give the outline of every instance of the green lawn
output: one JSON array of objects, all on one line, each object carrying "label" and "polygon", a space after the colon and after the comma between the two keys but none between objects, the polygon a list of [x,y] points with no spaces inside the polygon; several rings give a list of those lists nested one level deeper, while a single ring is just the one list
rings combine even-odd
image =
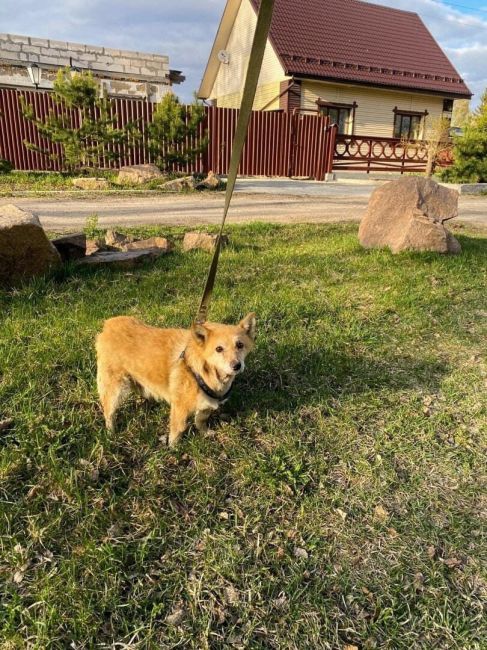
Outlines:
[{"label": "green lawn", "polygon": [[230,228],[231,246],[223,253],[211,318],[233,322],[252,309],[257,312],[259,331],[256,349],[221,417],[214,421],[215,436],[205,438],[191,430],[176,453],[162,446],[158,438],[167,428],[168,407],[131,400],[122,411],[117,435],[106,433],[97,403],[93,341],[105,317],[132,313],[157,326],[188,326],[195,311],[210,256],[177,252],[132,273],[74,269],[0,297],[0,417],[13,418],[13,427],[0,433],[0,603],[0,648],[5,649],[178,648],[341,649],[348,644],[363,649],[486,649],[487,627],[482,608],[487,596],[486,491],[487,368],[485,354],[487,327],[487,236],[460,230],[464,253],[459,257],[362,251],[356,241],[356,226],[250,226]]}]

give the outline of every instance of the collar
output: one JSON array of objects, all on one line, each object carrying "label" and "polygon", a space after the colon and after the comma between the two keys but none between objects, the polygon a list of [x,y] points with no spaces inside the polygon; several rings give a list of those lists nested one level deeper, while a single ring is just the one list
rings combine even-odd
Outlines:
[{"label": "collar", "polygon": [[193,376],[200,389],[210,398],[222,404],[222,403],[226,402],[231,392],[233,387],[233,383],[225,394],[221,395],[217,393],[212,389],[208,385],[204,380],[199,373],[195,372],[189,365],[186,360],[185,355],[185,351],[184,349],[180,355],[180,359],[184,361],[186,366]]}]

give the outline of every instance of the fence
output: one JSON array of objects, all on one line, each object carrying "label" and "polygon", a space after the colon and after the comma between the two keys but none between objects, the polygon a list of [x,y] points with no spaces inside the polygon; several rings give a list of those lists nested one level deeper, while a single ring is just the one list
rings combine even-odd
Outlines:
[{"label": "fence", "polygon": [[[428,146],[426,142],[422,141],[405,142],[399,139],[391,138],[378,138],[355,135],[338,135],[335,142],[333,170],[339,169],[362,171],[399,171],[401,174],[405,172],[423,172],[426,168],[428,157]],[[446,147],[438,156],[437,161],[438,166],[447,166],[453,163],[451,148]]]},{"label": "fence", "polygon": [[[330,126],[328,117],[320,115],[301,115],[298,111],[292,114],[279,111],[256,111],[252,114],[239,172],[244,175],[289,176],[311,177],[320,180],[332,169],[336,126]],[[32,91],[0,88],[0,156],[11,161],[17,170],[63,170],[62,149],[40,136],[35,126],[22,115],[19,101],[21,96],[34,107],[37,117],[42,118],[57,110],[52,94],[42,91]],[[213,171],[219,174],[228,173],[232,145],[238,114],[238,109],[207,107],[205,116],[194,142],[189,143],[192,147],[207,134],[208,144],[206,151],[189,164],[174,169],[188,173]],[[151,162],[147,147],[145,128],[152,118],[155,105],[147,101],[127,98],[113,98],[110,104],[111,115],[115,118],[116,126],[120,128],[134,121],[143,135],[140,140],[116,147],[119,157],[116,163],[107,159],[102,162],[105,168]],[[25,140],[57,156],[54,161],[38,152],[30,150],[24,144]],[[72,126],[77,126],[77,115],[73,110],[71,117]]]}]

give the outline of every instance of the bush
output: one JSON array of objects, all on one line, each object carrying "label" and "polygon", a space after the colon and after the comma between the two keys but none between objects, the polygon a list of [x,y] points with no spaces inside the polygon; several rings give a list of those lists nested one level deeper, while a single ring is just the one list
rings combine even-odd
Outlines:
[{"label": "bush", "polygon": [[442,171],[441,179],[448,182],[479,183],[487,182],[487,90],[482,97],[480,106],[473,114],[466,124],[463,135],[455,138],[453,151],[454,161],[452,166]]},{"label": "bush", "polygon": [[[121,128],[117,128],[117,117],[110,112],[110,101],[104,96],[100,97],[99,85],[90,72],[72,73],[69,67],[58,71],[54,86],[54,96],[57,106],[57,111],[51,111],[45,119],[37,118],[34,107],[21,98],[21,106],[24,117],[34,123],[40,135],[61,146],[62,150],[62,163],[70,171],[81,171],[91,168],[98,169],[103,166],[104,161],[117,160],[120,156],[118,145],[126,144],[130,139],[141,137],[133,122]],[[57,155],[37,147],[28,141],[23,141],[27,148],[39,152],[53,160],[58,159]],[[77,114],[78,126],[73,123],[73,113]]]},{"label": "bush", "polygon": [[195,160],[197,156],[205,150],[207,145],[207,138],[198,139],[199,127],[205,116],[204,107],[202,103],[196,100],[188,107],[181,104],[175,95],[167,93],[158,104],[153,116],[151,123],[147,125],[148,141],[147,148],[156,165],[164,172],[171,171],[175,165],[184,165]]},{"label": "bush", "polygon": [[11,162],[5,159],[0,158],[0,174],[6,174],[10,173],[13,169],[13,166]]}]

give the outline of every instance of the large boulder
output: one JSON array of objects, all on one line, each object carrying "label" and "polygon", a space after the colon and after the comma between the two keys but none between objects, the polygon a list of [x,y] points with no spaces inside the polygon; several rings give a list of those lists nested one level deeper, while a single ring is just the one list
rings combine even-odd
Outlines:
[{"label": "large boulder", "polygon": [[48,239],[37,216],[21,209],[14,205],[10,204],[0,207],[0,286],[7,287],[13,287],[24,281],[43,274],[61,265],[61,259],[60,255],[54,246]]},{"label": "large boulder", "polygon": [[143,164],[139,165],[128,166],[120,168],[116,183],[120,184],[139,185],[152,180],[162,178],[163,174],[155,164]]},{"label": "large boulder", "polygon": [[461,253],[460,244],[445,227],[444,223],[458,215],[458,192],[439,185],[433,180],[422,177],[406,177],[388,183],[376,189],[371,195],[367,210],[361,222],[359,230],[359,242],[366,248],[376,248],[389,247],[393,253],[409,250],[418,251],[432,251],[442,253]]}]

